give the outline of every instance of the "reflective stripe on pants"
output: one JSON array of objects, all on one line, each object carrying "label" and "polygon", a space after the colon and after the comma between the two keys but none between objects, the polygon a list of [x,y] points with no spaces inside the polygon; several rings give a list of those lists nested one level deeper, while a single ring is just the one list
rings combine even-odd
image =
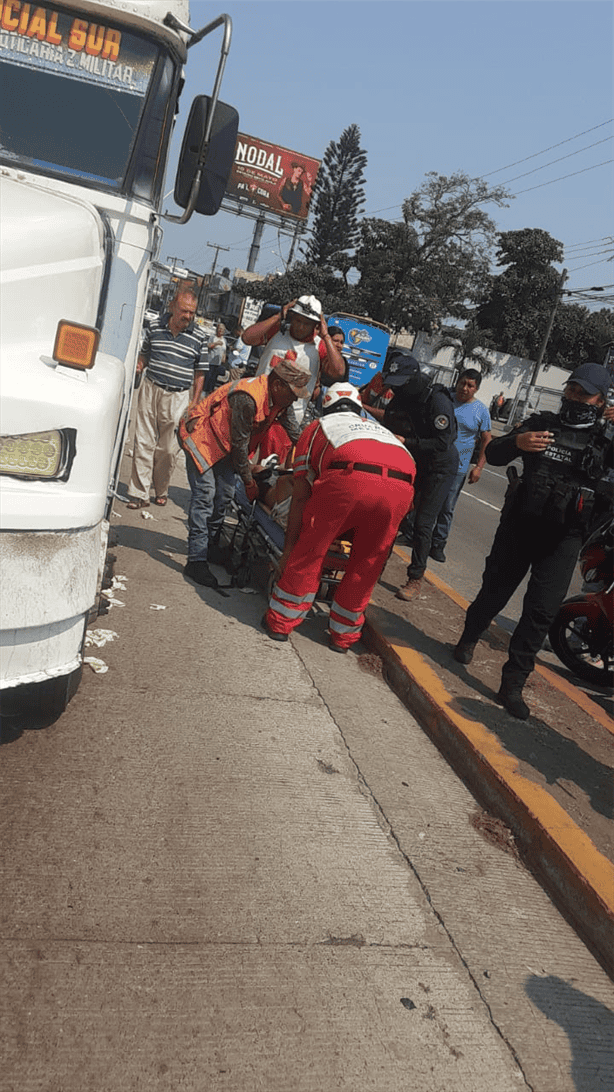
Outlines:
[{"label": "reflective stripe on pants", "polygon": [[347,531],[353,531],[353,542],[347,568],[336,591],[331,609],[331,629],[337,643],[345,647],[359,640],[364,620],[364,611],[392,547],[399,524],[412,502],[413,489],[410,483],[397,479],[355,472],[348,475],[330,471],[317,481],[304,509],[300,535],[271,596],[265,624],[274,632],[289,634],[305,617],[316,595],[328,550],[333,541]]}]

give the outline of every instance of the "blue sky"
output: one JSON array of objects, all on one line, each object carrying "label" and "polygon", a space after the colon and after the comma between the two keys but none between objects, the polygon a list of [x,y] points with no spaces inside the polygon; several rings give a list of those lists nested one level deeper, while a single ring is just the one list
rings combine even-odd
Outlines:
[{"label": "blue sky", "polygon": [[[318,158],[351,122],[360,126],[362,146],[368,154],[365,213],[399,219],[401,201],[420,185],[430,170],[447,176],[458,170],[507,186],[516,196],[507,209],[488,207],[500,231],[541,227],[564,244],[569,289],[614,284],[614,254],[613,83],[613,5],[606,0],[285,0],[213,4],[191,0],[191,25],[202,26],[223,10],[233,18],[233,36],[221,97],[239,110],[241,131]],[[222,212],[212,219],[195,215],[185,227],[166,225],[161,257],[180,256],[192,270],[210,271],[215,253],[208,242],[231,248],[219,254],[217,269],[246,267],[254,223]],[[222,38],[219,30],[190,52],[173,160],[166,189],[172,189],[178,142],[193,96],[211,91],[213,63]],[[256,270],[261,273],[283,270],[291,239],[266,227]],[[178,212],[170,198],[168,211]]]}]

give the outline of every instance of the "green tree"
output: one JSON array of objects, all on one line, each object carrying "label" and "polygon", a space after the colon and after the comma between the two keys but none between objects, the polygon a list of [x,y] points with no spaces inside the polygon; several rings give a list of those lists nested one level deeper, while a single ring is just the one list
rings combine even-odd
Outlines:
[{"label": "green tree", "polygon": [[280,304],[307,294],[314,294],[321,302],[325,313],[330,314],[337,310],[350,311],[354,291],[348,286],[343,278],[336,275],[330,268],[306,263],[297,263],[283,274],[269,277],[264,281],[237,281],[233,287],[238,293],[268,302]]},{"label": "green tree", "polygon": [[[401,223],[372,218],[362,220],[359,227],[359,244],[353,260],[342,254],[327,264],[309,262],[299,263],[284,275],[267,282],[240,285],[238,291],[266,300],[281,302],[305,293],[313,293],[320,299],[327,313],[339,310],[370,317],[387,325],[395,332],[405,329],[432,331],[439,328],[446,317],[465,319],[471,316],[474,302],[483,296],[489,283],[490,256],[497,236],[496,225],[482,206],[489,203],[505,206],[507,194],[503,187],[490,188],[483,182],[459,173],[449,177],[430,173],[421,187],[404,202]],[[346,276],[352,263],[359,273],[359,280],[351,285]]]},{"label": "green tree", "polygon": [[563,246],[543,229],[526,229],[500,233],[496,264],[506,267],[502,273],[491,278],[490,285],[476,311],[475,322],[478,327],[491,331],[498,350],[533,360],[537,358],[552,310],[560,294],[561,276],[552,263],[563,260]]},{"label": "green tree", "polygon": [[467,319],[475,301],[482,297],[489,282],[489,265],[497,234],[495,223],[482,207],[490,202],[503,207],[509,195],[503,187],[491,187],[460,172],[448,177],[431,172],[424,183],[402,204],[402,222],[394,223],[378,219],[365,219],[361,224],[361,237],[354,263],[361,276],[355,295],[362,312],[398,331],[403,328],[431,330],[439,327],[446,317]]},{"label": "green tree", "polygon": [[308,264],[329,265],[339,268],[336,262],[343,259],[342,255],[355,247],[358,236],[358,218],[364,206],[364,172],[367,162],[367,154],[360,146],[360,128],[352,123],[342,134],[338,141],[331,141],[326,149],[313,191],[312,206],[314,217],[312,236],[306,248],[306,260]]},{"label": "green tree", "polygon": [[591,313],[584,305],[563,303],[557,310],[553,327],[546,350],[545,358],[547,363],[566,368],[573,368],[582,363],[593,361],[599,363],[603,361],[607,345],[614,342],[614,311],[606,309]]}]

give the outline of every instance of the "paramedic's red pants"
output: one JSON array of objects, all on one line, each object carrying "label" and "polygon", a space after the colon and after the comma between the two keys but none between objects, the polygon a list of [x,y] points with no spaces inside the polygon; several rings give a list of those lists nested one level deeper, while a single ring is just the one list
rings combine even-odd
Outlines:
[{"label": "paramedic's red pants", "polygon": [[335,592],[330,614],[329,629],[332,638],[340,647],[347,647],[359,640],[364,620],[364,612],[388,556],[400,523],[413,501],[413,488],[410,482],[355,470],[328,470],[316,483],[304,509],[301,532],[281,577],[273,589],[266,615],[266,624],[273,632],[288,633],[300,624],[309,611],[317,592],[326,554],[332,542],[348,529],[354,532],[350,558],[346,571]]}]

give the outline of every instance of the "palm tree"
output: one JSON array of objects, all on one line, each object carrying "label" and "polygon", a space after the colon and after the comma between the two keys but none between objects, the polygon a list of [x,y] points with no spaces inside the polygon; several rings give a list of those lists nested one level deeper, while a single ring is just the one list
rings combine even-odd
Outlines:
[{"label": "palm tree", "polygon": [[453,361],[455,368],[461,371],[472,364],[478,365],[483,377],[489,374],[493,370],[493,365],[486,354],[495,347],[491,331],[480,329],[471,321],[462,330],[451,327],[445,328],[435,342],[433,346],[435,353],[445,348],[454,348]]}]

